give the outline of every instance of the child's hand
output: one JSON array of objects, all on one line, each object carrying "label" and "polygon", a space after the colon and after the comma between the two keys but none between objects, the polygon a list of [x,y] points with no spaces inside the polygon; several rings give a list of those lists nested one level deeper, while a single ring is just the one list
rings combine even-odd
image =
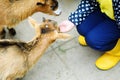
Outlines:
[{"label": "child's hand", "polygon": [[59,24],[60,30],[60,32],[67,32],[71,30],[74,26],[75,25],[71,22],[67,20],[63,21],[63,22]]}]

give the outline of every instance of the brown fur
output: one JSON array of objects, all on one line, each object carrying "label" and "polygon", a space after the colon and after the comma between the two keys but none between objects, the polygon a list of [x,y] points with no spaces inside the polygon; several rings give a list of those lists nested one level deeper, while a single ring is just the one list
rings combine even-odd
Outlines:
[{"label": "brown fur", "polygon": [[[36,12],[42,12],[47,14],[56,15],[58,15],[53,12],[58,8],[58,7],[57,3],[58,4],[57,0],[0,0],[0,32],[2,31],[4,26],[6,26],[10,28],[14,27],[14,26],[20,22],[25,19],[29,16],[30,16]],[[54,7],[54,11],[53,9]]]},{"label": "brown fur", "polygon": [[[27,43],[16,40],[12,40],[6,39],[0,40],[0,44],[1,44],[2,47],[0,47],[0,64],[1,62],[0,67],[0,80],[14,80],[18,78],[22,78],[28,71],[31,67],[35,65],[35,64],[43,54],[45,51],[50,45],[51,44],[57,39],[65,39],[70,38],[70,35],[65,33],[61,33],[59,32],[59,28],[57,27],[56,22],[49,20],[44,20],[40,25],[36,23],[36,21],[30,18],[31,19],[29,19],[32,25],[35,29],[36,33],[36,35],[31,41],[27,42]],[[4,44],[6,44],[6,46],[2,46]],[[45,30],[45,32],[43,31],[41,30]]]}]

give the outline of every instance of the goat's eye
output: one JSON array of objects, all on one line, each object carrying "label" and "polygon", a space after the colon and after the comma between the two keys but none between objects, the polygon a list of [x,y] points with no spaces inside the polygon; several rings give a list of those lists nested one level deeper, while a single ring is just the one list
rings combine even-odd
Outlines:
[{"label": "goat's eye", "polygon": [[50,22],[53,21],[49,19],[48,21]]}]

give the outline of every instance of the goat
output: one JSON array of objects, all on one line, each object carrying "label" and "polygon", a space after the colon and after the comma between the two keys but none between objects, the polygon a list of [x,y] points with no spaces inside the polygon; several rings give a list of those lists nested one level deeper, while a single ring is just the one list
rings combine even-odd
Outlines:
[{"label": "goat", "polygon": [[16,33],[14,29],[12,28],[15,26],[23,20],[27,18],[33,14],[37,12],[43,12],[43,13],[57,16],[61,14],[61,10],[58,8],[59,4],[58,6],[58,1],[56,0],[0,0],[0,35],[1,35],[0,37],[3,38],[5,37],[5,32],[4,27],[7,26],[9,30],[10,34],[15,35]]},{"label": "goat", "polygon": [[48,19],[44,19],[42,23],[39,24],[34,20],[30,18],[29,17],[29,22],[31,23],[34,28],[36,33],[32,40],[31,40],[27,42],[17,40],[9,39],[1,39],[0,42],[0,80],[16,80],[16,79],[24,77],[24,76],[37,62],[44,53],[47,48],[54,42],[55,42],[56,39],[67,39],[71,37],[69,34],[65,33],[60,33],[59,28],[58,26],[57,28],[56,22],[52,20]]}]

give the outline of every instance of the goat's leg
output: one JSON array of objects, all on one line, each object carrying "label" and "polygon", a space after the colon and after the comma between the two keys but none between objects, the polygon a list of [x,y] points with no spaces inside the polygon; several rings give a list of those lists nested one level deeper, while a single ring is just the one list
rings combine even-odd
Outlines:
[{"label": "goat's leg", "polygon": [[21,45],[22,46],[26,44],[26,42],[18,40],[12,39],[0,39],[0,46],[3,45],[3,46],[10,45],[16,45],[20,46]]}]

